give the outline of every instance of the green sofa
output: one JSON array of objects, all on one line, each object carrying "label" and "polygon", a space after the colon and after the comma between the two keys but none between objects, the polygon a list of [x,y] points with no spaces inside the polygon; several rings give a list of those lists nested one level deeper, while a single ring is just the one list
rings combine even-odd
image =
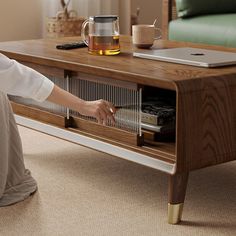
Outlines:
[{"label": "green sofa", "polygon": [[[173,18],[168,20],[168,35],[169,40],[183,41],[207,44],[220,45],[228,47],[236,47],[236,0],[176,0],[176,12],[172,10],[169,15]],[[170,10],[175,5],[174,0],[168,0],[168,6]],[[175,12],[177,16],[175,20],[174,18],[173,20]]]}]

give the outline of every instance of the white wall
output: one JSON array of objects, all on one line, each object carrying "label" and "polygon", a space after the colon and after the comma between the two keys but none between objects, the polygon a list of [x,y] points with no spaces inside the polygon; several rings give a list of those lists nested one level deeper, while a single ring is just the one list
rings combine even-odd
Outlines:
[{"label": "white wall", "polygon": [[40,38],[42,34],[42,0],[1,0],[0,7],[0,41],[16,40],[32,38]]},{"label": "white wall", "polygon": [[[56,15],[57,11],[61,10],[60,0],[1,0],[0,7],[0,41],[31,39],[42,38],[45,34],[45,20],[47,16],[52,17]],[[81,16],[87,17],[91,15],[104,14],[118,14],[119,0],[72,0],[70,8],[78,11],[78,15]]]},{"label": "white wall", "polygon": [[72,8],[77,11],[80,16],[83,16],[86,17],[101,14],[118,14],[119,5],[119,1],[121,0],[72,0]]},{"label": "white wall", "polygon": [[101,4],[101,14],[118,14],[119,8],[119,1],[121,0],[100,0]]},{"label": "white wall", "polygon": [[136,8],[139,7],[140,7],[140,15],[139,19],[140,19],[139,23],[147,24],[151,24],[153,23],[155,18],[157,17],[158,19],[157,25],[160,27],[161,26],[162,10],[161,8],[162,4],[162,0],[131,0],[131,11],[133,14],[136,13]]},{"label": "white wall", "polygon": [[[1,0],[0,7],[0,41],[31,39],[41,38],[44,36],[45,28],[45,16],[55,16],[56,12],[60,9],[60,5],[59,0]],[[156,16],[158,16],[160,26],[161,14],[161,0],[85,0],[72,0],[71,6],[76,10],[80,16],[86,16],[98,14],[120,14],[121,18],[121,33],[125,34],[129,33],[130,13],[135,13],[137,7],[141,7],[140,16],[140,23],[145,23],[152,24]]]},{"label": "white wall", "polygon": [[131,29],[130,25],[131,21],[131,0],[119,0],[119,7],[120,25],[120,33],[123,34],[130,34]]}]

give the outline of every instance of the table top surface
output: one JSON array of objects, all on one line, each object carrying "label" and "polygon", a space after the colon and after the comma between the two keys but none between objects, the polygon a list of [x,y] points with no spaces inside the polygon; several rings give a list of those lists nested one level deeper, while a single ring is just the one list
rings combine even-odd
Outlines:
[{"label": "table top surface", "polygon": [[[60,50],[56,49],[56,45],[61,43],[78,41],[80,37],[72,37],[53,39],[43,39],[1,42],[0,45],[0,52],[11,58],[24,62],[29,62],[61,68],[67,70],[77,71],[122,80],[124,80],[141,84],[152,85],[174,90],[176,89],[176,83],[182,81],[215,76],[220,76],[230,74],[236,74],[236,66],[231,66],[216,68],[203,68],[186,65],[136,58],[134,58],[132,53],[135,49],[132,45],[130,36],[121,36],[120,45],[121,43],[121,52],[119,55],[111,56],[100,56],[90,55],[87,50],[87,48],[82,48],[70,50]],[[211,49],[225,51],[236,52],[236,48],[226,48],[219,46],[214,46],[162,40],[157,40],[152,48],[156,49],[161,48],[184,47],[191,47]]]}]

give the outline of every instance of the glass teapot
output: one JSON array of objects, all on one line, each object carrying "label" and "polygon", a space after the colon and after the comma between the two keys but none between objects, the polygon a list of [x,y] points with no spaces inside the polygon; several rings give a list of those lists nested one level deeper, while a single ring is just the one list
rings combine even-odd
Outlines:
[{"label": "glass teapot", "polygon": [[[120,53],[119,34],[119,20],[118,16],[114,15],[99,15],[97,16],[91,16],[85,21],[84,22],[82,26],[81,35],[83,40],[88,47],[88,50],[90,54],[99,55],[115,55]],[[87,28],[88,25],[88,30]]]}]

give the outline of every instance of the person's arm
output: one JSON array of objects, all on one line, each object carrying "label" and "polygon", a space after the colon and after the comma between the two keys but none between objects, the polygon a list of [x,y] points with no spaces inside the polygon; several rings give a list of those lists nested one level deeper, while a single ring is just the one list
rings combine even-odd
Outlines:
[{"label": "person's arm", "polygon": [[0,54],[0,91],[1,91],[7,94],[19,96],[33,99],[40,102],[44,101],[49,95],[51,93],[54,86],[54,83],[44,76],[38,72],[28,67],[21,64],[14,60],[8,58],[2,54]]},{"label": "person's arm", "polygon": [[110,102],[102,100],[92,101],[85,101],[69,93],[62,89],[57,86],[45,76],[30,68],[21,64],[14,60],[8,58],[2,54],[0,54],[0,91],[8,94],[20,96],[33,99],[37,101],[42,102],[46,100],[69,108],[78,112],[83,115],[95,117],[99,123],[106,123],[109,118],[114,123],[114,118],[115,108]]},{"label": "person's arm", "polygon": [[109,102],[104,100],[88,101],[83,100],[60,88],[58,86],[54,85],[54,87],[50,95],[48,96],[47,101],[49,101],[63,106],[68,107],[73,110],[78,112],[82,115],[95,117],[101,125],[102,124],[106,124],[107,121],[110,120],[114,123],[115,122],[114,117],[114,115],[116,110],[112,103]]}]

